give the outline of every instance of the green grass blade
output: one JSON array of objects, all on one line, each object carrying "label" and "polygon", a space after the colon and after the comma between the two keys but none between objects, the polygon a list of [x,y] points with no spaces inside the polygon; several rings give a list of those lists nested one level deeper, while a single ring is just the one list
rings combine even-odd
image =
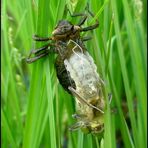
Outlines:
[{"label": "green grass blade", "polygon": [[8,141],[12,146],[17,148],[18,147],[16,143],[13,135],[10,127],[8,123],[8,121],[3,111],[1,110],[2,119],[2,123],[3,131],[4,129],[7,134]]},{"label": "green grass blade", "polygon": [[53,98],[54,100],[53,96],[53,92],[51,84],[51,77],[50,70],[48,64],[49,66],[49,61],[46,61],[44,71],[45,69],[46,75],[46,83],[47,93],[48,105],[49,115],[49,119],[50,135],[52,144],[51,147],[55,148],[57,147],[56,142],[56,133],[55,120],[54,111]]},{"label": "green grass blade", "polygon": [[[130,12],[129,5],[127,1],[125,0],[126,1],[121,1],[123,2],[123,6],[124,10],[127,9],[124,11],[126,22],[126,26],[129,40],[130,44],[131,60],[132,60],[134,75],[135,79],[136,91],[139,103],[139,107],[141,108],[141,115],[143,122],[144,126],[143,131],[143,140],[145,141],[139,141],[139,146],[142,145],[145,147],[146,147],[146,132],[145,132],[147,128],[146,121],[147,116],[146,115],[147,101],[146,100],[146,83],[145,74],[143,68],[143,57],[141,55],[141,51],[146,51],[146,49],[141,49],[141,46],[139,44],[139,39],[135,32],[135,26],[133,24],[134,20],[132,18],[131,13],[127,13]],[[135,70],[138,69],[137,71]],[[139,21],[141,21],[140,19]]]},{"label": "green grass blade", "polygon": [[127,75],[127,70],[125,64],[125,60],[123,52],[123,46],[122,44],[120,32],[118,19],[116,2],[114,0],[112,6],[115,13],[115,23],[114,21],[115,27],[115,31],[117,35],[117,41],[118,49],[118,53],[120,61],[121,68],[123,77],[123,81],[124,81],[125,88],[127,99],[129,111],[131,122],[133,133],[134,140],[137,146],[138,144],[138,140],[136,128],[136,123],[134,109],[132,101],[132,97],[129,84],[129,79]]}]

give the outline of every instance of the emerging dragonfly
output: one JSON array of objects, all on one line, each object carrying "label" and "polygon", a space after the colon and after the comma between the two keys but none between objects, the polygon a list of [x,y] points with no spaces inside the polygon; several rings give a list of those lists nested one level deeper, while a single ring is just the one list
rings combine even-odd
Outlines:
[{"label": "emerging dragonfly", "polygon": [[[51,41],[48,44],[38,49],[33,49],[27,59],[27,63],[31,63],[47,55],[52,51],[58,54],[55,64],[58,79],[63,88],[70,93],[76,98],[76,113],[72,116],[78,121],[70,127],[71,131],[81,128],[84,132],[89,133],[102,133],[104,129],[104,115],[105,103],[102,90],[102,86],[103,82],[98,73],[97,74],[97,69],[92,58],[85,47],[84,42],[92,38],[86,37],[82,38],[80,34],[87,31],[95,29],[100,25],[97,19],[95,24],[87,27],[82,27],[87,18],[87,14],[76,14],[71,16],[75,17],[76,16],[82,16],[82,18],[78,24],[74,25],[70,22],[66,20],[59,21],[57,25],[53,31],[51,37],[43,38],[37,36],[33,36],[35,41]],[[90,16],[94,17],[93,13],[89,11],[88,4],[86,8]]]}]

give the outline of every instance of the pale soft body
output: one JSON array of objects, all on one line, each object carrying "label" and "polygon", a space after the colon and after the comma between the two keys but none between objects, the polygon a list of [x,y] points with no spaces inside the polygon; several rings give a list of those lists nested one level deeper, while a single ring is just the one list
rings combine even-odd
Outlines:
[{"label": "pale soft body", "polygon": [[[104,101],[102,90],[102,81],[97,72],[97,68],[92,58],[86,50],[84,52],[80,46],[76,44],[73,48],[72,51],[70,58],[64,60],[64,63],[67,70],[71,78],[74,80],[76,87],[75,91],[80,97],[84,99],[90,104],[98,108],[103,111],[105,106]],[[89,106],[85,103],[80,101],[77,97],[77,94],[76,97],[76,113],[81,117],[77,119],[80,121],[81,121],[82,126],[90,126],[91,129],[91,131],[94,125],[94,128],[102,124],[103,123],[100,123],[99,119],[102,115],[103,114],[98,111],[97,111],[93,108]],[[68,43],[71,44],[71,43],[72,42]]]}]

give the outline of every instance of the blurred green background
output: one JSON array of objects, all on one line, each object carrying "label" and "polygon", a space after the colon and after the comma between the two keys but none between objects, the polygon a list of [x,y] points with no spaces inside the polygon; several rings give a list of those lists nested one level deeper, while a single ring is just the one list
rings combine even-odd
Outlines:
[{"label": "blurred green background", "polygon": [[[55,56],[57,56],[52,54],[30,65],[26,64],[25,59],[29,53],[30,49],[37,47],[41,47],[44,43],[35,43],[32,39],[33,33],[45,37],[50,36],[52,31],[59,20],[64,19],[70,20],[75,24],[80,18],[72,19],[65,9],[66,5],[72,13],[77,12],[84,12],[87,0],[12,0],[12,1],[2,0],[1,19],[2,23],[1,28],[1,127],[2,131],[1,138],[1,147],[6,148],[10,147],[13,148],[21,147],[26,148],[80,148],[112,148],[116,147],[137,148],[145,148],[147,144],[147,118],[146,113],[147,107],[146,76],[147,72],[146,63],[147,59],[146,40],[147,36],[146,19],[147,4],[146,0],[122,0],[118,1],[114,0],[90,0],[89,2],[91,11],[95,13],[95,18],[89,18],[85,25],[87,26],[95,21],[98,17],[100,25],[99,28],[89,33],[92,37],[92,40],[85,43],[88,50],[94,59],[100,74],[105,83],[105,91],[112,94],[112,101],[110,106],[107,100],[107,108],[105,116],[105,131],[101,141],[96,137],[90,134],[84,135],[81,130],[74,132],[68,131],[68,126],[75,122],[71,116],[75,111],[74,99],[61,87],[57,79],[54,66]],[[116,113],[111,113],[111,108],[115,109]]]}]

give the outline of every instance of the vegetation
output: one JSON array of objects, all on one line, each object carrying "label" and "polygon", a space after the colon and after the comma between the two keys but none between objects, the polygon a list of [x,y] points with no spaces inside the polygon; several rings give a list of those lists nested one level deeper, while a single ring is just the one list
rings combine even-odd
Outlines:
[{"label": "vegetation", "polygon": [[[43,43],[34,43],[31,35],[36,34],[45,37],[50,36],[58,20],[63,19],[67,19],[75,23],[81,18],[74,19],[70,17],[69,13],[65,9],[66,5],[71,12],[84,12],[87,0],[23,0],[16,0],[14,1],[2,0],[2,10],[1,47],[2,51],[1,58],[1,93],[1,122],[2,134],[1,143],[3,148],[11,147],[16,148],[18,147],[29,148],[47,147],[54,148],[66,147],[71,148],[96,148],[113,148],[118,146],[122,146],[128,148],[146,148],[147,142],[147,115],[146,117],[147,101],[146,64],[147,57],[146,54],[146,21],[146,0],[123,0],[119,1],[111,0],[106,0],[102,1],[94,0],[89,1],[90,7],[95,14],[95,18],[90,17],[85,25],[92,24],[98,17],[100,23],[99,28],[91,32],[92,40],[87,42],[86,46],[93,58],[98,68],[98,71],[105,82],[105,92],[112,93],[112,100],[111,105],[106,98],[107,108],[105,116],[105,129],[104,136],[99,142],[98,137],[83,134],[81,130],[74,132],[68,131],[68,126],[76,122],[71,117],[75,110],[74,105],[74,98],[64,91],[57,79],[54,67],[54,63],[56,55],[52,54],[30,65],[26,64],[25,60],[31,48],[41,47]],[[117,111],[112,114],[112,107]]]}]

